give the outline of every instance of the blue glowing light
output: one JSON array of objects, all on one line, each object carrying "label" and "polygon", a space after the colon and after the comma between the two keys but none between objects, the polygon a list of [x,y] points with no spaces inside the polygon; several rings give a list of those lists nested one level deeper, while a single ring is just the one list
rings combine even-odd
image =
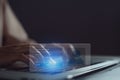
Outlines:
[{"label": "blue glowing light", "polygon": [[66,60],[65,59],[59,50],[53,50],[55,51],[50,51],[51,53],[51,55],[45,55],[43,60],[42,61],[40,60],[39,59],[36,65],[36,67],[42,69],[43,72],[56,72],[63,71],[65,68],[67,64]]}]

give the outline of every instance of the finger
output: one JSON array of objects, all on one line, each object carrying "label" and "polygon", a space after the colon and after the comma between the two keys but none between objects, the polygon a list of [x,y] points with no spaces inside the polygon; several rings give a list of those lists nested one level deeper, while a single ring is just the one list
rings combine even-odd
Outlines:
[{"label": "finger", "polygon": [[35,46],[31,46],[32,49],[31,49],[34,54],[33,50],[34,51],[42,58],[44,58],[43,54],[41,53],[39,49],[38,50]]},{"label": "finger", "polygon": [[34,65],[35,64],[33,58],[35,58],[31,55],[27,55],[29,56],[23,54],[24,59],[23,59],[26,63],[26,58],[28,62],[27,63],[27,64],[32,63]]}]

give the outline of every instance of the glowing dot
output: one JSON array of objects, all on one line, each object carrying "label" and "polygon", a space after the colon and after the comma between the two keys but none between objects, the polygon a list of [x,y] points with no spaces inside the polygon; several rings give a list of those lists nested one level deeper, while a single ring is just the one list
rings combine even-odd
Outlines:
[{"label": "glowing dot", "polygon": [[68,74],[67,79],[72,79],[73,77],[73,75],[69,75]]}]

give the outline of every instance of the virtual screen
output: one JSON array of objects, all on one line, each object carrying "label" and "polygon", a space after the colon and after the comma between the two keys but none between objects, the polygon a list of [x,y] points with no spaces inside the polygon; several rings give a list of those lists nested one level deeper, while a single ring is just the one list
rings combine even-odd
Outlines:
[{"label": "virtual screen", "polygon": [[46,44],[42,44],[40,45],[35,45],[31,47],[30,52],[30,56],[34,57],[34,59],[31,59],[30,62],[30,71],[33,72],[46,72],[50,73],[59,72],[63,72],[67,70],[71,69],[75,67],[77,67],[77,65],[81,65],[82,66],[84,65],[84,61],[80,54],[82,53],[79,50],[75,49],[73,45],[60,45]]}]

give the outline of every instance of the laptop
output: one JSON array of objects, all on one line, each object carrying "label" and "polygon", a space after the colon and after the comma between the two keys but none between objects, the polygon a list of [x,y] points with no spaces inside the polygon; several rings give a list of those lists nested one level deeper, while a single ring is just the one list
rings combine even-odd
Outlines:
[{"label": "laptop", "polygon": [[112,59],[103,61],[95,62],[97,61],[93,62],[91,60],[91,45],[88,43],[71,43],[73,44],[67,43],[61,43],[57,44],[53,43],[44,43],[40,44],[34,44],[34,46],[31,46],[29,50],[32,57],[33,55],[35,59],[31,61],[30,62],[29,69],[25,70],[1,70],[0,73],[0,79],[17,80],[60,80],[73,79],[77,77],[97,70],[107,68],[105,67],[110,67],[110,66],[118,64],[120,61],[120,60],[116,59]]}]

